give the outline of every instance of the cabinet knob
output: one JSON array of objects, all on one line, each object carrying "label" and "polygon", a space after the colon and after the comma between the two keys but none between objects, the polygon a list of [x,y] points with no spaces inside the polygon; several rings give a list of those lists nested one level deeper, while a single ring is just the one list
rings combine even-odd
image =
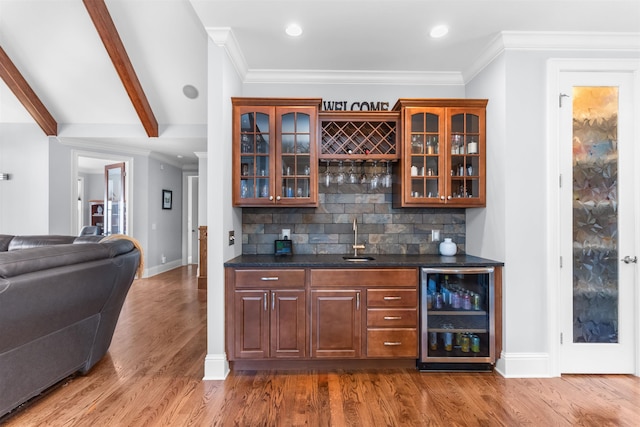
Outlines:
[{"label": "cabinet knob", "polygon": [[277,196],[276,199],[278,201],[282,200],[281,199],[281,196]]},{"label": "cabinet knob", "polygon": [[274,198],[271,194],[269,197],[270,202],[271,201],[275,200],[274,199]]},{"label": "cabinet knob", "polygon": [[442,200],[445,200],[445,196],[440,196],[441,201]]},{"label": "cabinet knob", "polygon": [[451,198],[453,197],[449,195],[447,198],[449,200],[453,199]]}]

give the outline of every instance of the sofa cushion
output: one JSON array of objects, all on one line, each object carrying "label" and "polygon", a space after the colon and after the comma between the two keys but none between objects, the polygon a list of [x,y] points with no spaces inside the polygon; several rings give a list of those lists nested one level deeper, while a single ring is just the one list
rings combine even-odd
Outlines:
[{"label": "sofa cushion", "polygon": [[14,236],[12,235],[4,235],[0,234],[0,252],[2,252],[7,251],[10,243]]},{"label": "sofa cushion", "polygon": [[112,246],[98,243],[88,243],[79,245],[69,244],[50,246],[35,247],[27,250],[17,250],[0,253],[0,278],[8,278],[31,272],[39,271],[56,267],[76,264],[89,261],[113,257],[112,254],[116,252]]},{"label": "sofa cushion", "polygon": [[76,237],[75,236],[53,235],[30,235],[28,236],[14,236],[9,243],[8,250],[11,251],[21,249],[33,248],[43,246],[66,244],[73,243]]}]

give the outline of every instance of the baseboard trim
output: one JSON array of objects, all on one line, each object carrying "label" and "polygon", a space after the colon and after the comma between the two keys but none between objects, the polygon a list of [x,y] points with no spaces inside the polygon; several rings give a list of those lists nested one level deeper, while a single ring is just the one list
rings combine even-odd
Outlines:
[{"label": "baseboard trim", "polygon": [[553,377],[550,370],[549,353],[507,353],[503,352],[500,359],[496,362],[495,371],[506,378],[548,378]]},{"label": "baseboard trim", "polygon": [[179,267],[183,266],[182,260],[176,260],[170,262],[149,268],[144,270],[143,277],[145,278],[152,277],[159,274],[172,270]]},{"label": "baseboard trim", "polygon": [[205,356],[204,367],[204,375],[203,380],[225,380],[230,371],[229,365],[225,354],[208,354]]}]

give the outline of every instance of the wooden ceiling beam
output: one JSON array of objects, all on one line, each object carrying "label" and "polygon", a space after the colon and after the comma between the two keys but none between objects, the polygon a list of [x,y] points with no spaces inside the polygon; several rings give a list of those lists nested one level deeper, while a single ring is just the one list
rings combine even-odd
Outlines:
[{"label": "wooden ceiling beam", "polygon": [[49,136],[56,136],[58,125],[56,121],[41,101],[1,46],[0,48],[0,76],[40,127]]},{"label": "wooden ceiling beam", "polygon": [[158,124],[150,105],[139,81],[126,51],[104,1],[105,0],[82,0],[85,6],[122,82],[137,113],[146,132],[149,137],[158,137]]}]

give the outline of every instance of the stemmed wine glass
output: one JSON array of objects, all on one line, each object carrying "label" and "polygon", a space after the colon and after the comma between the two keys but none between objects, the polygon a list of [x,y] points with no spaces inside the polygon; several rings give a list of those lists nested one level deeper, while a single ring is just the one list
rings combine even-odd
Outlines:
[{"label": "stemmed wine glass", "polygon": [[354,184],[358,183],[358,177],[354,169],[354,162],[352,159],[350,162],[349,179],[349,183]]},{"label": "stemmed wine glass", "polygon": [[383,177],[382,178],[382,185],[386,188],[390,188],[392,185],[391,162],[387,160],[386,163],[386,171]]},{"label": "stemmed wine glass", "polygon": [[372,190],[377,190],[380,180],[380,175],[378,174],[377,167],[377,163],[378,163],[375,159],[373,162],[373,174],[370,181],[371,189]]},{"label": "stemmed wine glass", "polygon": [[341,185],[345,182],[345,174],[342,160],[338,161],[339,165],[338,172],[334,175],[334,179],[336,184]]},{"label": "stemmed wine glass", "polygon": [[365,170],[365,163],[367,163],[363,161],[361,164],[361,173],[359,179],[359,183],[362,184],[366,184],[367,180],[367,176]]},{"label": "stemmed wine glass", "polygon": [[325,160],[326,164],[326,168],[322,179],[323,185],[328,188],[330,186],[332,179],[332,177],[331,173],[329,169],[330,162],[329,160]]}]

